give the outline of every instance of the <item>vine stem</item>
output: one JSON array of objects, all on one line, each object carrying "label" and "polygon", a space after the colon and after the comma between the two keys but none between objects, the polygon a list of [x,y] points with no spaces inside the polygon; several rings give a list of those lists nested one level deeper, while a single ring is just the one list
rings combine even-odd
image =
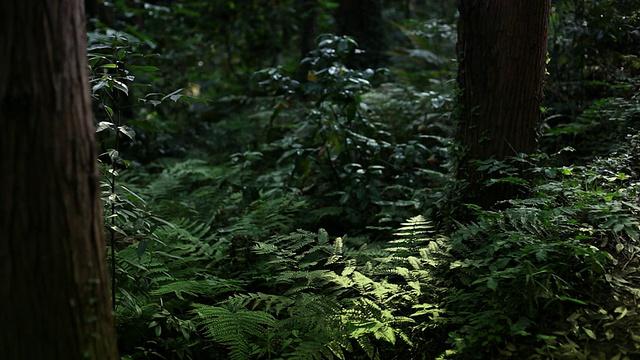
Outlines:
[{"label": "vine stem", "polygon": [[[115,201],[112,200],[110,212],[111,214],[111,223],[112,227],[110,232],[111,236],[111,261],[112,275],[111,279],[112,305],[115,312],[116,309],[116,292],[117,288],[116,275],[115,237],[116,215]],[[116,116],[115,131],[115,150],[117,154],[117,157],[119,157],[120,138],[119,131],[121,124],[121,96],[120,92],[116,90],[115,97]],[[116,166],[117,160],[113,158],[111,160],[111,198],[115,200],[116,194],[116,186],[117,168]],[[119,67],[116,67],[116,79],[119,74]]]}]

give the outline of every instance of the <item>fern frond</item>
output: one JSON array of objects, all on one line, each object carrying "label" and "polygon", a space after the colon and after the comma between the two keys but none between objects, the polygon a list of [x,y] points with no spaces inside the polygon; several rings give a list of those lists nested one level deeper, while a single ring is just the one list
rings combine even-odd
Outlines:
[{"label": "fern frond", "polygon": [[284,310],[289,308],[296,303],[295,298],[291,297],[261,293],[249,293],[247,294],[237,294],[227,300],[230,305],[237,308],[248,308],[252,310],[260,309],[269,313],[274,312],[277,316]]},{"label": "fern frond", "polygon": [[229,350],[229,358],[236,360],[245,360],[250,359],[254,350],[251,345],[255,339],[266,340],[270,332],[277,322],[273,316],[263,311],[253,311],[240,308],[236,309],[225,307],[213,306],[198,304],[194,304],[192,313],[196,315],[194,322],[198,325],[204,328],[208,336],[215,342],[226,346]]},{"label": "fern frond", "polygon": [[219,279],[195,280],[176,280],[162,285],[150,292],[151,295],[158,296],[174,293],[179,299],[184,300],[183,294],[194,296],[207,296],[214,297],[226,292],[233,291],[238,291],[242,290],[241,283],[238,281],[217,278]]},{"label": "fern frond", "polygon": [[362,298],[355,299],[353,308],[343,310],[343,319],[356,329],[351,332],[351,336],[357,339],[361,337],[372,335],[377,339],[385,341],[395,345],[397,335],[411,346],[412,344],[407,336],[399,329],[398,325],[405,323],[414,323],[415,321],[408,317],[394,315],[390,310],[383,308],[375,302],[362,296]]},{"label": "fern frond", "polygon": [[419,215],[409,219],[401,225],[393,235],[397,238],[389,243],[395,244],[404,243],[415,245],[430,240],[430,236],[429,235],[433,233],[433,226],[421,215]]},{"label": "fern frond", "polygon": [[288,359],[305,360],[309,359],[316,360],[333,359],[333,352],[323,343],[319,341],[303,341],[295,347],[294,351],[285,355]]},{"label": "fern frond", "polygon": [[373,345],[368,337],[360,336],[361,337],[356,337],[356,340],[358,344],[365,352],[369,358],[369,359],[376,360],[380,360],[378,349]]}]

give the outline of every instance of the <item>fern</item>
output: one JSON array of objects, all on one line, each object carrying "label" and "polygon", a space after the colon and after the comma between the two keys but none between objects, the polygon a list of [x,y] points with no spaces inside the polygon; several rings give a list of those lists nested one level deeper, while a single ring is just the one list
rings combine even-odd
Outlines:
[{"label": "fern", "polygon": [[[424,309],[414,307],[430,297],[431,270],[439,259],[434,255],[445,247],[443,240],[432,237],[432,226],[422,217],[411,218],[399,228],[394,239],[386,243],[363,245],[363,240],[344,237],[331,239],[325,230],[314,232],[300,230],[283,235],[266,236],[271,231],[266,224],[280,215],[267,214],[266,209],[290,209],[296,206],[284,201],[256,202],[249,208],[245,219],[220,231],[221,238],[211,234],[208,224],[190,220],[177,220],[174,227],[159,229],[156,234],[166,241],[157,244],[139,259],[134,247],[123,250],[123,260],[135,262],[140,273],[147,281],[149,302],[159,302],[160,308],[149,323],[155,328],[161,327],[159,319],[182,324],[181,331],[189,332],[186,324],[194,323],[202,336],[196,339],[202,346],[231,359],[248,359],[271,356],[292,359],[346,359],[356,355],[377,359],[384,358],[385,353],[380,350],[385,342],[406,350],[413,347],[411,330],[417,320],[439,313],[437,308],[426,314]],[[239,236],[244,236],[250,246],[253,272],[243,280],[229,280],[216,264],[224,264],[221,257],[229,248],[228,236]],[[165,306],[179,313],[184,309],[184,315],[175,319],[165,311]]]},{"label": "fern", "polygon": [[345,309],[342,313],[348,325],[356,328],[350,335],[356,339],[366,335],[373,335],[375,339],[383,340],[392,344],[396,344],[396,336],[398,336],[410,345],[413,345],[409,339],[397,326],[406,323],[414,323],[414,320],[408,317],[394,315],[390,309],[386,309],[380,306],[377,302],[366,297],[362,297],[354,300],[353,307],[349,309]]},{"label": "fern", "polygon": [[[419,215],[409,219],[400,225],[402,226],[394,233],[395,239],[389,243],[396,244],[403,244],[406,246],[413,246],[412,250],[426,242],[431,241],[431,235],[433,232],[433,226],[421,215]],[[393,251],[393,248],[386,250]]]},{"label": "fern", "polygon": [[198,304],[193,304],[194,308],[193,312],[198,315],[196,319],[196,324],[203,327],[212,340],[223,345],[229,349],[229,359],[234,360],[244,360],[251,359],[253,354],[257,351],[255,344],[256,340],[266,340],[276,323],[276,319],[271,315],[262,311],[252,311],[240,308],[236,308],[217,306],[213,306]]},{"label": "fern", "polygon": [[[398,338],[407,346],[411,347],[412,343],[406,331],[413,325],[415,319],[398,313],[408,310],[411,315],[411,307],[419,303],[432,276],[427,267],[437,263],[436,256],[445,245],[443,239],[432,239],[432,226],[422,217],[415,217],[404,223],[388,246],[380,248],[373,246],[355,250],[350,248],[348,239],[337,237],[332,243],[324,230],[314,233],[300,230],[292,234],[277,236],[256,244],[253,251],[268,259],[264,262],[270,273],[276,272],[274,284],[287,285],[288,289],[283,292],[285,297],[296,296],[297,300],[312,295],[326,306],[333,303],[331,307],[335,312],[326,314],[315,314],[332,323],[336,338],[347,339],[339,343],[338,349],[351,349],[348,339],[353,339],[372,360],[380,357],[374,343],[380,341],[395,344]],[[293,317],[288,321],[308,321],[306,317]],[[333,355],[340,358],[340,353],[336,350]],[[312,294],[330,294],[330,297],[322,296]],[[424,314],[416,312],[414,316],[418,317]],[[292,303],[290,308],[297,308]],[[310,354],[308,358],[316,356]]]},{"label": "fern", "polygon": [[242,289],[241,282],[227,279],[188,280],[180,280],[166,279],[169,280],[174,280],[152,290],[150,294],[154,296],[160,296],[173,293],[178,299],[185,300],[183,294],[194,296],[194,297],[199,296],[216,297],[224,293],[232,291],[238,291]]},{"label": "fern", "polygon": [[210,225],[199,221],[185,218],[174,219],[172,223],[173,227],[171,228],[165,228],[161,234],[167,237],[175,238],[177,240],[198,241],[207,237],[210,232]]},{"label": "fern", "polygon": [[291,231],[293,224],[291,214],[296,212],[304,203],[286,197],[282,197],[271,200],[259,200],[254,202],[247,208],[242,216],[236,219],[234,224],[221,230],[220,233],[231,233],[235,236],[242,236],[253,237],[257,239],[265,238],[275,233],[285,233]]},{"label": "fern", "polygon": [[282,348],[282,355],[289,359],[331,359],[335,357],[345,359],[344,352],[353,350],[345,333],[341,333],[340,329],[343,324],[340,319],[340,305],[336,299],[330,296],[300,292],[296,294],[282,295],[273,295],[261,293],[237,294],[226,301],[227,306],[234,308],[243,308],[249,311],[266,312],[272,314],[279,319],[268,338],[261,339],[261,347],[277,354],[277,349]]}]

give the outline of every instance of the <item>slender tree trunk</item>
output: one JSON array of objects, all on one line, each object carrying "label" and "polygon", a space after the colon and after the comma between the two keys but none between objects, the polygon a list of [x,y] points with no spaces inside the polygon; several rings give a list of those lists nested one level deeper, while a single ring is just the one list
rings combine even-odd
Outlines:
[{"label": "slender tree trunk", "polygon": [[85,24],[83,0],[5,0],[0,11],[0,137],[0,322],[0,355],[2,359],[20,360],[117,359],[116,341],[108,285],[108,275],[105,261],[101,201],[87,73]]},{"label": "slender tree trunk", "polygon": [[[296,11],[299,17],[299,22],[298,26],[299,30],[300,40],[299,46],[300,50],[300,59],[304,59],[316,46],[317,28],[318,5],[316,0],[298,0],[296,3]],[[309,67],[308,65],[301,65],[298,70],[297,76],[300,81],[305,81]]]},{"label": "slender tree trunk", "polygon": [[534,153],[537,148],[537,131],[541,114],[540,109],[545,70],[550,0],[522,0],[514,1],[492,0],[460,0],[459,5],[458,44],[457,48],[459,67],[458,81],[461,91],[460,97],[461,109],[458,139],[466,154],[462,157],[458,170],[458,179],[468,182],[466,201],[485,207],[490,207],[498,201],[517,196],[523,189],[505,184],[484,188],[483,184],[487,179],[487,174],[477,170],[477,162],[494,158],[499,160],[522,153]]},{"label": "slender tree trunk", "polygon": [[384,66],[387,62],[388,41],[386,31],[386,25],[382,15],[382,4],[381,0],[337,0],[339,5],[335,14],[338,35],[345,35],[353,37],[358,42],[359,46],[365,53],[349,61],[346,65],[356,68],[363,68],[370,67],[374,68]]}]

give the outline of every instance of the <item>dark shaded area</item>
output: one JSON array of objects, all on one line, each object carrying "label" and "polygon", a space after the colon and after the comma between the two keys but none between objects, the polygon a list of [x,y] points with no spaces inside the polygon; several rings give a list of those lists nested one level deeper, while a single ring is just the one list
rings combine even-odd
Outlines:
[{"label": "dark shaded area", "polygon": [[[513,24],[499,23],[480,7],[468,12],[459,30],[455,1],[175,1],[107,2],[115,17],[108,28],[98,22],[90,23],[90,61],[95,111],[103,155],[103,200],[114,250],[118,329],[122,353],[134,359],[160,354],[163,358],[200,359],[305,358],[390,359],[615,358],[640,352],[633,339],[640,333],[636,314],[638,233],[638,118],[637,1],[553,1],[549,24],[548,60],[541,45],[533,57],[525,46],[542,35],[526,27],[532,9],[509,12],[502,18],[524,20]],[[472,81],[459,83],[501,111],[487,122],[476,122],[473,102],[457,89],[458,69]],[[543,104],[527,70],[499,62],[515,59],[520,64],[547,62]],[[455,165],[484,171],[473,190],[456,180]],[[452,138],[458,129],[467,135],[479,156],[466,158],[460,142]],[[519,91],[537,95],[520,115],[511,107]],[[460,43],[469,50],[455,62],[458,31],[482,41]],[[532,0],[521,3],[462,1],[466,4],[538,5],[547,3]],[[518,37],[501,36],[515,29]],[[498,131],[482,131],[487,123]]]},{"label": "dark shaded area", "polygon": [[389,58],[387,52],[391,48],[388,41],[390,24],[382,16],[383,8],[381,0],[340,0],[335,14],[337,29],[337,34],[351,36],[358,42],[359,46],[363,53],[347,62],[348,66],[356,68],[376,68],[388,65]]}]

